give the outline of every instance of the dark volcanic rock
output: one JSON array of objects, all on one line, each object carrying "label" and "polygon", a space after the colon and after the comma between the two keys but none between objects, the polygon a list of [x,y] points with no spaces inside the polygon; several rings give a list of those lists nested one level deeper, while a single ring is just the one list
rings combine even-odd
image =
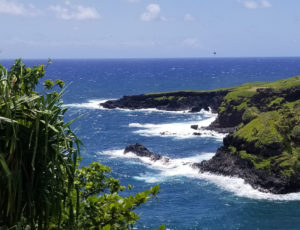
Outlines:
[{"label": "dark volcanic rock", "polygon": [[204,127],[204,129],[209,130],[211,130],[216,131],[216,132],[225,134],[232,133],[236,130],[236,127],[229,127],[223,128],[218,126],[214,123],[213,122],[210,126],[206,127]]},{"label": "dark volcanic rock", "polygon": [[191,128],[195,130],[198,130],[198,125],[191,125]]},{"label": "dark volcanic rock", "polygon": [[[158,93],[130,96],[125,96],[118,100],[108,101],[100,105],[109,109],[120,108],[133,110],[137,109],[154,108],[160,110],[198,112],[202,109],[207,110],[211,109],[214,113],[218,112],[218,118],[205,129],[229,134],[223,141],[223,146],[218,149],[216,155],[210,160],[193,164],[193,166],[203,172],[205,171],[228,176],[236,176],[242,178],[255,188],[274,193],[281,194],[300,191],[300,159],[294,156],[298,156],[300,145],[298,139],[294,137],[294,127],[300,126],[299,118],[295,119],[300,113],[300,94],[300,76],[274,83],[268,83],[248,84],[223,90],[209,91],[183,91],[164,93]],[[132,152],[141,157],[148,157],[154,161],[162,159],[163,157],[151,152],[142,145],[136,144],[127,147],[123,153]],[[195,130],[193,135],[201,136],[198,125],[191,125],[191,129]],[[253,120],[255,127],[247,126]],[[267,131],[270,137],[261,131]],[[167,135],[165,131],[160,135]],[[273,131],[268,131],[268,127]],[[288,157],[286,153],[291,153]]]},{"label": "dark volcanic rock", "polygon": [[197,132],[194,132],[193,135],[197,136],[201,136],[201,133]]},{"label": "dark volcanic rock", "polygon": [[239,151],[244,150],[248,153],[252,154],[253,155],[257,155],[261,156],[266,157],[276,156],[281,154],[284,148],[283,143],[277,142],[273,142],[267,145],[267,144],[259,146],[254,142],[248,142],[233,135],[227,135],[223,140],[224,146],[227,147],[232,146],[236,147],[236,150]]},{"label": "dark volcanic rock", "polygon": [[116,100],[111,100],[101,104],[104,108],[113,109],[117,108],[130,109],[132,110],[137,109],[155,108],[160,110],[175,111],[182,111],[187,110],[191,112],[198,112],[203,109],[208,111],[210,107],[213,112],[217,112],[220,105],[224,96],[229,92],[226,90],[221,91],[201,92],[184,92],[184,91],[169,93],[134,95],[136,96],[125,96],[120,99]]},{"label": "dark volcanic rock", "polygon": [[227,113],[223,113],[219,114],[217,118],[210,126],[213,130],[214,127],[219,128],[230,128],[235,127],[241,123],[242,123],[242,118],[244,111],[244,110],[239,111],[233,110],[232,111],[229,107],[226,112]]},{"label": "dark volcanic rock", "polygon": [[236,176],[242,178],[253,187],[262,191],[268,191],[277,194],[283,194],[292,192],[296,192],[300,191],[300,183],[299,179],[290,179],[283,177],[279,170],[273,169],[272,173],[265,170],[256,169],[251,161],[247,159],[243,159],[238,156],[225,147],[220,147],[217,151],[216,155],[211,159],[207,161],[203,161],[199,163],[194,164],[192,167],[199,168],[201,172],[205,172],[205,171],[227,176]]},{"label": "dark volcanic rock", "polygon": [[[193,107],[189,112],[193,113],[200,112],[202,108],[200,107]],[[208,111],[210,109],[207,107],[202,109],[204,109],[204,110]]]},{"label": "dark volcanic rock", "polygon": [[137,155],[138,156],[143,157],[147,157],[154,161],[160,160],[163,159],[167,161],[168,161],[168,158],[163,157],[160,155],[154,153],[150,151],[145,147],[143,145],[136,143],[138,144],[132,145],[130,145],[125,148],[124,153],[125,154],[129,152],[131,152]]}]

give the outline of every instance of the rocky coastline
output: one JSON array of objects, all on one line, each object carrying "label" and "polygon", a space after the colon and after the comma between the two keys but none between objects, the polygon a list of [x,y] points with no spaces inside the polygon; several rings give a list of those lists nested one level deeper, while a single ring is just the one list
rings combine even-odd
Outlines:
[{"label": "rocky coastline", "polygon": [[183,91],[166,93],[160,93],[146,94],[130,96],[125,96],[120,99],[116,100],[111,100],[101,104],[105,108],[109,109],[113,109],[117,108],[134,110],[137,109],[146,109],[150,108],[154,109],[170,111],[181,111],[198,112],[202,109],[208,111],[210,108],[213,112],[217,112],[220,105],[224,97],[228,92],[227,90],[219,90],[221,91],[201,92],[187,92]]},{"label": "rocky coastline", "polygon": [[[276,194],[283,194],[300,191],[300,76],[279,81],[263,83],[250,83],[231,88],[206,91],[184,91],[164,93],[155,93],[133,96],[125,96],[118,100],[104,102],[101,106],[110,109],[118,108],[127,109],[140,109],[153,108],[161,110],[198,112],[203,109],[218,113],[218,117],[207,129],[225,133],[230,133],[223,139],[223,144],[212,159],[192,165],[201,172],[210,172],[227,176],[236,176],[242,178],[253,187],[262,191],[266,191]],[[161,156],[155,154],[138,145],[124,151],[136,152],[153,160],[159,160]],[[196,124],[191,126],[197,136],[197,128]]]}]

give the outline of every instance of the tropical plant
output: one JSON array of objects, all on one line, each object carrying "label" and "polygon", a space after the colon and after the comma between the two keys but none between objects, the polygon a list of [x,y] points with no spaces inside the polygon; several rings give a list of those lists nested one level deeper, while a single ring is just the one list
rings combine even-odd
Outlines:
[{"label": "tropical plant", "polygon": [[[121,185],[119,180],[113,178],[108,175],[111,171],[109,167],[102,165],[97,162],[93,162],[89,166],[78,169],[77,168],[75,180],[75,188],[72,199],[74,204],[76,200],[77,204],[78,203],[76,211],[74,213],[76,229],[103,229],[107,230],[132,229],[135,223],[140,218],[134,211],[134,209],[153,197],[159,192],[159,188],[157,185],[146,191],[138,193],[133,196],[122,197],[119,193],[125,191],[125,186]],[[62,223],[66,225],[62,228],[68,227],[68,222]],[[69,216],[68,209],[65,216]],[[129,190],[131,190],[132,186],[128,186]]]},{"label": "tropical plant", "polygon": [[[19,58],[9,70],[0,65],[0,229],[119,229],[131,229],[138,217],[133,211],[136,207],[158,194],[158,185],[134,196],[122,197],[118,193],[124,190],[119,181],[108,176],[110,169],[98,163],[93,163],[88,167],[78,168],[81,141],[77,138],[70,127],[72,121],[66,123],[63,119],[68,108],[63,107],[61,98],[63,91],[64,82],[60,80],[53,81],[47,80],[43,84],[45,88],[41,93],[36,92],[36,87],[45,73],[46,65],[26,67]],[[56,91],[54,87],[58,87],[62,90]]]}]

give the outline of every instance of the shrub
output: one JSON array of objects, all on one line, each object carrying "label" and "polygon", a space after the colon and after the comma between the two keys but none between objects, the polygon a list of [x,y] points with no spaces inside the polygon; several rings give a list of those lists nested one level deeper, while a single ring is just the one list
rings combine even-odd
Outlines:
[{"label": "shrub", "polygon": [[109,177],[110,168],[94,162],[88,167],[78,168],[81,142],[69,127],[73,121],[65,123],[63,119],[68,108],[63,107],[61,97],[63,90],[64,82],[60,80],[52,81],[48,80],[44,82],[45,89],[39,93],[34,90],[45,73],[46,66],[42,65],[30,68],[25,66],[21,60],[17,60],[9,71],[0,65],[0,229],[108,229],[131,229],[138,217],[134,209],[156,195],[159,191],[158,186],[132,196],[123,197],[118,194],[126,188],[121,186],[119,180]]},{"label": "shrub", "polygon": [[249,107],[251,108],[247,108],[243,114],[242,117],[243,123],[245,124],[249,123],[249,122],[257,117],[259,112],[257,108],[255,107]]},{"label": "shrub", "polygon": [[291,136],[294,140],[299,140],[300,142],[300,126],[298,125],[296,126],[292,129]]}]

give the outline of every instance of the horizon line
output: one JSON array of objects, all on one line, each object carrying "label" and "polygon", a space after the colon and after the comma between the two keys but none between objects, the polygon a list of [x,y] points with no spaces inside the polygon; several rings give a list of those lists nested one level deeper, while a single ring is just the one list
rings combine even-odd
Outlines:
[{"label": "horizon line", "polygon": [[299,56],[231,56],[233,57],[229,56],[220,57],[216,56],[198,57],[106,57],[108,58],[102,57],[98,57],[100,58],[94,57],[81,57],[83,58],[78,57],[72,58],[73,57],[68,58],[68,57],[59,58],[55,58],[47,57],[49,58],[44,57],[30,58],[24,58],[20,57],[16,58],[8,57],[10,58],[1,58],[0,56],[0,60],[15,60],[19,59],[26,60],[73,60],[133,60],[140,59],[144,60],[163,59],[241,59],[262,58],[300,58],[300,54]]}]

